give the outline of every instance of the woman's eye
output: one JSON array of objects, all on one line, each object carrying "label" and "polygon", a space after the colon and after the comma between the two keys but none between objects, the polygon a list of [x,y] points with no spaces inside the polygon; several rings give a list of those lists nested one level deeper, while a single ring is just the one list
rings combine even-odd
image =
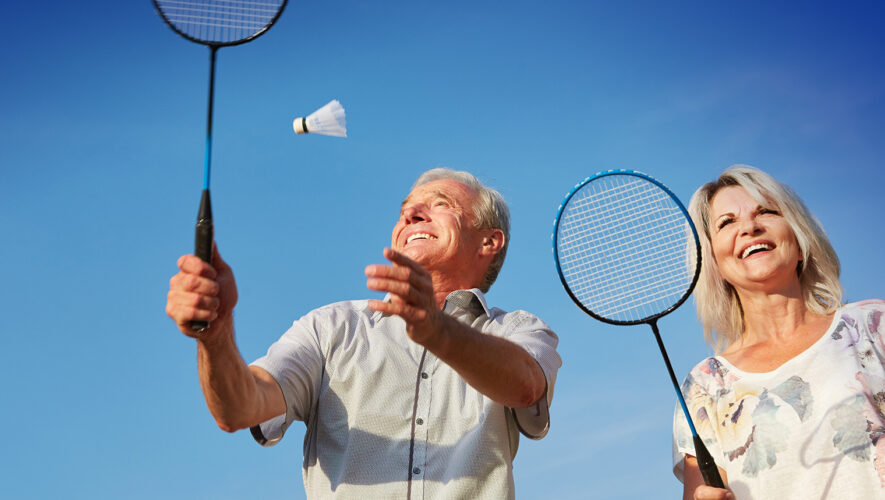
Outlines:
[{"label": "woman's eye", "polygon": [[759,210],[759,214],[765,214],[780,215],[780,214],[777,210],[773,209],[765,208],[763,208]]},{"label": "woman's eye", "polygon": [[717,229],[721,229],[725,227],[727,225],[733,222],[733,219],[729,218],[725,218],[727,219],[722,219],[717,225]]}]

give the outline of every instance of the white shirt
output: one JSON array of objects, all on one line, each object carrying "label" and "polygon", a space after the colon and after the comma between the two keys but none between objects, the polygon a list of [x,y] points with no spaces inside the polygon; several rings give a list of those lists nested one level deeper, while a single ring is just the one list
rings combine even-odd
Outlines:
[{"label": "white shirt", "polygon": [[408,338],[402,318],[371,311],[366,300],[335,303],[311,312],[300,319],[254,364],[268,371],[280,384],[288,412],[253,429],[253,434],[264,446],[277,443],[293,420],[306,423],[303,475],[308,498],[357,498],[363,500],[379,498],[514,498],[512,462],[518,447],[519,431],[538,440],[546,433],[549,423],[548,411],[560,359],[555,350],[558,338],[543,321],[524,311],[507,312],[487,306],[482,292],[474,288],[450,293],[443,311],[487,334],[503,337],[521,346],[537,360],[547,379],[547,394],[537,406],[513,411],[495,402],[469,386],[454,370]]},{"label": "white shirt", "polygon": [[[738,500],[759,499],[885,499],[885,393],[885,300],[869,300],[846,305],[837,310],[829,329],[815,344],[771,372],[751,373],[740,370],[721,357],[708,358],[693,369],[683,385],[683,393],[695,425],[718,466],[726,470],[729,486]],[[682,480],[685,454],[694,455],[691,435],[681,410],[678,406],[674,422],[674,472]]]}]

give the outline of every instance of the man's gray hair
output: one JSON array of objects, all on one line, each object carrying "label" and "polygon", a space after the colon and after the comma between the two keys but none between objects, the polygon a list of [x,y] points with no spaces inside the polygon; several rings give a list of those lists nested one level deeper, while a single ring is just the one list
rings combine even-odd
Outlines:
[{"label": "man's gray hair", "polygon": [[479,287],[483,292],[487,292],[496,279],[503,265],[510,239],[510,226],[509,209],[502,195],[497,191],[482,184],[475,176],[465,171],[457,171],[447,168],[434,168],[423,173],[414,183],[413,188],[426,183],[438,180],[453,180],[465,185],[476,193],[476,201],[473,207],[473,218],[475,227],[481,229],[500,229],[504,236],[504,243],[501,249],[494,257],[487,270],[482,283]]}]

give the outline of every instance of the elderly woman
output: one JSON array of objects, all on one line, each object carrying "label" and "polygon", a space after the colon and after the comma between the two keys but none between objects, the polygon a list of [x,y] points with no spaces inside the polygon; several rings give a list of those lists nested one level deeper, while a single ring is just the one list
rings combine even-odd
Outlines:
[{"label": "elderly woman", "polygon": [[871,300],[843,305],[838,259],[822,228],[791,189],[756,168],[733,165],[715,181],[702,186],[691,199],[689,211],[702,236],[703,269],[694,295],[706,338],[718,354],[699,363],[686,378],[682,389],[696,427],[717,463],[728,490],[705,486],[695,459],[691,435],[681,411],[676,413],[674,424],[674,473],[684,483],[684,499],[862,499],[885,498],[885,439],[880,439],[885,432],[885,300]]}]

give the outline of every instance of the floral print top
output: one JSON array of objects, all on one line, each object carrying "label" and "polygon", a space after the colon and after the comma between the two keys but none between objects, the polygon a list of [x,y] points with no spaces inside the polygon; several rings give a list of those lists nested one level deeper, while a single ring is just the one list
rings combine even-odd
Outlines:
[{"label": "floral print top", "polygon": [[[697,365],[686,378],[682,390],[696,428],[719,467],[725,470],[729,487],[738,499],[885,499],[885,439],[881,439],[885,430],[885,300],[869,300],[845,305],[838,309],[827,332],[809,348],[771,372],[759,373],[742,372],[720,356],[708,358]],[[694,455],[691,432],[678,405],[674,418],[673,449],[674,473],[682,481],[685,455]]]}]

